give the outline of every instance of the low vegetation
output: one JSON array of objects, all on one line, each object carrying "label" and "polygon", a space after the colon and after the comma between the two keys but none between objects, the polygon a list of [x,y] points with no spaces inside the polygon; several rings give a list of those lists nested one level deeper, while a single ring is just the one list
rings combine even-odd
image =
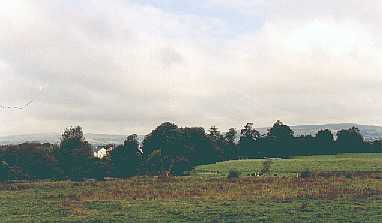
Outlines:
[{"label": "low vegetation", "polygon": [[342,221],[351,222],[376,222],[380,220],[382,204],[382,181],[371,177],[357,177],[350,179],[342,177],[311,177],[307,178],[289,177],[249,177],[243,176],[234,181],[219,177],[172,177],[165,179],[154,177],[135,177],[124,180],[89,182],[72,182],[68,181],[52,182],[45,182],[7,183],[0,184],[0,222],[22,222],[57,221],[76,222],[80,221],[91,222],[99,221],[118,222],[263,222],[336,222]]}]

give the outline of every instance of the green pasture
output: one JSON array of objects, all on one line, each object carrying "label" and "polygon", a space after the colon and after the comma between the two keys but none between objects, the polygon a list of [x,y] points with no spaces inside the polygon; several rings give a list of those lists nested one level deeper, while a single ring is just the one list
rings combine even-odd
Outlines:
[{"label": "green pasture", "polygon": [[[281,175],[288,175],[292,176],[307,170],[314,172],[323,172],[338,171],[355,172],[359,171],[364,172],[375,172],[382,171],[382,154],[342,154],[338,155],[303,156],[295,157],[288,159],[272,159],[271,172],[272,174]],[[248,159],[246,160],[236,160],[221,162],[214,164],[198,166],[191,171],[191,175],[206,176],[226,176],[230,170],[238,170],[242,175],[246,175],[259,172],[265,159]]]}]

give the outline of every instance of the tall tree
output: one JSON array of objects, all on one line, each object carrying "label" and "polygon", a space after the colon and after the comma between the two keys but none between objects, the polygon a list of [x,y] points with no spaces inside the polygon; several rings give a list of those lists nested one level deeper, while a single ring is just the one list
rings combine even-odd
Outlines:
[{"label": "tall tree", "polygon": [[209,130],[209,132],[208,136],[211,140],[216,141],[218,141],[222,139],[222,136],[220,132],[216,126],[212,126]]},{"label": "tall tree", "polygon": [[74,179],[78,179],[83,178],[89,175],[92,156],[92,150],[90,144],[85,140],[81,126],[67,128],[62,135],[60,146],[57,155],[60,165],[63,169],[65,175],[69,177]]},{"label": "tall tree", "polygon": [[121,145],[112,150],[110,156],[111,164],[112,162],[113,175],[120,177],[133,176],[138,174],[141,160],[141,153],[139,147],[138,136],[135,134],[128,136],[123,145]]},{"label": "tall tree", "polygon": [[316,141],[316,149],[315,153],[320,154],[329,154],[333,153],[334,147],[333,149],[334,141],[334,137],[333,133],[328,129],[324,129],[326,130],[319,130],[315,137]]},{"label": "tall tree", "polygon": [[180,129],[173,123],[166,122],[159,126],[148,135],[145,138],[143,142],[143,150],[144,156],[146,160],[146,167],[149,167],[148,170],[150,174],[156,174],[155,168],[152,168],[156,165],[159,165],[158,168],[161,172],[168,171],[173,171],[175,162],[178,160],[184,160],[185,155],[188,151],[188,147],[185,147],[184,138],[184,132]]},{"label": "tall tree", "polygon": [[211,145],[216,153],[217,159],[217,161],[221,161],[224,160],[224,148],[225,144],[223,135],[220,132],[216,126],[212,126],[209,130],[208,138],[209,138]]},{"label": "tall tree", "polygon": [[238,149],[236,144],[236,140],[237,132],[234,128],[230,128],[224,135],[224,143],[223,147],[224,153],[224,160],[228,160],[237,159],[238,157]]},{"label": "tall tree", "polygon": [[287,156],[294,153],[292,150],[293,150],[294,138],[294,133],[289,126],[288,126],[284,124],[279,120],[278,120],[274,123],[273,127],[268,130],[267,137],[268,144],[267,153],[271,156],[279,156],[282,154],[283,156]]},{"label": "tall tree", "polygon": [[224,138],[225,141],[230,144],[235,144],[236,140],[237,133],[236,129],[232,128],[231,127],[228,131],[228,132],[225,133]]},{"label": "tall tree", "polygon": [[361,134],[359,129],[355,127],[345,130],[341,130],[337,132],[337,137],[336,144],[338,153],[339,152],[362,152],[364,148],[364,140],[362,135]]},{"label": "tall tree", "polygon": [[277,138],[283,140],[289,140],[293,138],[293,134],[294,134],[293,130],[288,126],[284,124],[279,120],[277,120],[276,123],[275,122],[273,126],[268,132],[268,136],[276,137]]},{"label": "tall tree", "polygon": [[169,122],[165,122],[160,125],[148,135],[144,137],[143,146],[143,153],[145,157],[147,157],[155,150],[159,149],[165,145],[168,144],[172,143],[179,135],[179,131],[178,126],[174,124]]},{"label": "tall tree", "polygon": [[256,151],[256,143],[257,141],[260,137],[260,133],[254,128],[253,127],[253,123],[247,123],[244,127],[240,132],[240,138],[239,143],[240,155],[250,157],[254,157],[260,151]]},{"label": "tall tree", "polygon": [[[184,153],[192,165],[198,165],[202,164],[213,163],[219,161],[220,150],[217,146],[216,140],[211,140],[211,136],[207,135],[204,129],[200,127],[195,127],[191,128],[183,128],[182,131],[184,134],[184,143],[185,149]],[[216,139],[218,138],[212,137]]]}]

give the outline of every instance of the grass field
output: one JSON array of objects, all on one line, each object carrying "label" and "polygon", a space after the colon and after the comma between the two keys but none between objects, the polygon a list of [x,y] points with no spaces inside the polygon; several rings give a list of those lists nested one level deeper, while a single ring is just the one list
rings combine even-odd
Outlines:
[{"label": "grass field", "polygon": [[[68,181],[46,182],[0,183],[0,222],[289,222],[381,222],[382,216],[382,178],[376,175],[315,177],[301,178],[286,174],[286,176],[250,177],[244,176],[235,181],[230,181],[225,177],[221,177],[226,169],[230,169],[233,162],[238,170],[242,161],[242,170],[246,170],[255,163],[262,162],[254,160],[245,160],[220,163],[196,168],[194,175],[186,177],[159,178],[155,177],[136,177],[123,180],[88,182],[72,182]],[[335,157],[320,156],[316,157],[297,157],[296,168],[291,161],[277,160],[273,165],[275,172],[290,173],[304,169],[308,162],[318,163],[315,170],[348,170],[375,171],[382,167],[378,161],[382,156],[364,155],[344,155]],[[199,170],[209,168],[214,172],[218,165],[220,174],[207,176],[200,174]],[[353,165],[348,164],[347,158],[353,160]],[[366,162],[369,158],[371,163]]]},{"label": "grass field", "polygon": [[[356,172],[382,172],[382,154],[342,154],[340,155],[308,156],[295,157],[291,159],[277,159],[273,160],[271,168],[272,174],[294,176],[302,171],[307,170],[314,172],[329,172],[333,171]],[[239,170],[244,176],[255,172],[258,172],[261,168],[264,160],[258,159],[254,160],[236,160],[207,165],[199,166],[194,169],[191,174],[194,175],[207,175],[226,176],[230,169]]]}]

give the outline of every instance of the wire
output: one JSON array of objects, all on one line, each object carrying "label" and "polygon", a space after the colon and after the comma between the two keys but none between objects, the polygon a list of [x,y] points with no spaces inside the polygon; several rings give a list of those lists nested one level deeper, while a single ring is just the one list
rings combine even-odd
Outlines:
[{"label": "wire", "polygon": [[25,104],[21,106],[8,106],[0,105],[0,108],[5,109],[9,109],[22,110],[26,108],[33,103],[33,100],[31,100]]},{"label": "wire", "polygon": [[[34,99],[33,99],[29,101],[25,104],[20,106],[12,106],[0,105],[0,108],[4,110],[8,109],[19,110],[23,110],[30,106],[34,101]],[[39,89],[40,94],[43,91],[44,87],[40,86]]]}]

